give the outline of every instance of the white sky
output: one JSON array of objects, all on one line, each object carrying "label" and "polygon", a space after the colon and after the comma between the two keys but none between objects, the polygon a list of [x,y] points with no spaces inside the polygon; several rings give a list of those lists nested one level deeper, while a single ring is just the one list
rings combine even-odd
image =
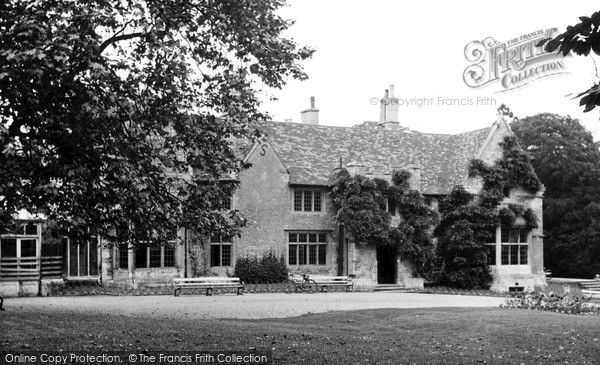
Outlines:
[{"label": "white sky", "polygon": [[[546,78],[509,92],[499,93],[502,89],[498,82],[479,89],[471,89],[463,82],[463,72],[471,63],[464,57],[464,49],[469,42],[490,37],[502,42],[542,29],[557,27],[560,33],[569,25],[579,22],[579,16],[589,16],[600,8],[598,1],[498,1],[494,2],[472,1],[428,1],[288,0],[289,6],[280,12],[283,16],[297,22],[286,35],[302,45],[308,45],[317,50],[313,58],[303,64],[310,79],[303,82],[292,80],[283,89],[273,92],[279,101],[264,101],[263,108],[277,121],[288,119],[300,123],[300,111],[309,107],[310,96],[315,96],[321,125],[351,126],[367,120],[375,121],[379,120],[379,106],[371,103],[371,98],[381,98],[390,84],[395,84],[395,95],[400,98],[435,98],[433,105],[420,107],[399,105],[399,123],[416,131],[434,133],[457,133],[487,127],[496,120],[496,110],[502,103],[507,104],[518,118],[533,115],[539,112],[551,112],[578,118],[595,136],[596,140],[600,139],[599,107],[586,114],[576,100],[572,100],[567,94],[583,91],[599,80],[591,57],[570,57],[565,60],[565,74]],[[447,99],[472,99],[489,97],[495,99],[496,105],[444,106],[437,103],[439,97]]]}]

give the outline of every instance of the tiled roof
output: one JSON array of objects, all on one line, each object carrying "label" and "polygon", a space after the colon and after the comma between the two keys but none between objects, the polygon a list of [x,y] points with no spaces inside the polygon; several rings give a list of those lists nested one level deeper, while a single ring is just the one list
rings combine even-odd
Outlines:
[{"label": "tiled roof", "polygon": [[338,127],[276,122],[263,122],[258,127],[267,135],[267,139],[273,146],[290,172],[290,184],[328,185],[334,169],[340,166],[340,157],[344,166],[351,161],[370,167],[379,166],[387,170],[405,168],[411,165],[419,166],[421,174],[421,192],[432,194],[446,194],[452,186],[466,178],[468,164],[477,154],[490,132],[491,127],[465,133],[453,135],[435,134],[377,129]]}]

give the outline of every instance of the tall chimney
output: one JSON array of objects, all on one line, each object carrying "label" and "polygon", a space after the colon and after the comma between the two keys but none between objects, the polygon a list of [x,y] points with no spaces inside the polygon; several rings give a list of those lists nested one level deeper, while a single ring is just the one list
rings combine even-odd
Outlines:
[{"label": "tall chimney", "polygon": [[311,95],[311,104],[310,108],[301,111],[301,120],[303,124],[318,125],[319,123],[319,109],[315,108],[315,97]]},{"label": "tall chimney", "polygon": [[399,128],[398,113],[399,99],[394,96],[394,85],[392,84],[389,88],[385,90],[385,95],[380,101],[380,123],[387,129],[395,130]]}]

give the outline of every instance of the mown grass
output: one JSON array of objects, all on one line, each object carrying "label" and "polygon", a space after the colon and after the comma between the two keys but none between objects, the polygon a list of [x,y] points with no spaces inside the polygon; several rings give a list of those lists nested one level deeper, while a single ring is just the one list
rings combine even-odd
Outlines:
[{"label": "mown grass", "polygon": [[63,312],[59,311],[38,313],[22,308],[12,308],[0,313],[0,351],[68,350],[148,352],[173,351],[242,351],[250,349],[272,350],[274,364],[449,364],[560,363],[593,364],[598,360],[600,352],[600,316],[578,316],[536,311],[500,309],[451,308],[425,309],[388,309],[312,314],[286,319],[236,320],[188,320],[164,318],[127,317],[112,313],[96,314]]}]

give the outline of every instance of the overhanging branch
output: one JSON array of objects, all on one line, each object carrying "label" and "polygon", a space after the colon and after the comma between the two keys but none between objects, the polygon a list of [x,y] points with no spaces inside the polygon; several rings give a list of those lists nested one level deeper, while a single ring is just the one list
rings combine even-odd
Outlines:
[{"label": "overhanging branch", "polygon": [[148,36],[151,33],[147,33],[137,32],[135,33],[125,34],[117,36],[114,36],[104,41],[100,46],[97,51],[97,55],[101,55],[108,46],[115,43],[125,40],[133,39],[136,38],[140,38]]}]

